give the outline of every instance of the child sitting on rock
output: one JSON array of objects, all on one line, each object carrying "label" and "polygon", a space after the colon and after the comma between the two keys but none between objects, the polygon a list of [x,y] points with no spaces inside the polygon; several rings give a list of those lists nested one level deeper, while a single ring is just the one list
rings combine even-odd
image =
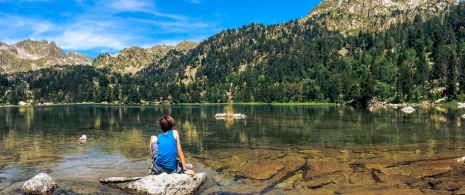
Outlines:
[{"label": "child sitting on rock", "polygon": [[[183,152],[181,148],[180,137],[178,131],[172,129],[175,125],[175,120],[171,116],[167,115],[160,119],[160,128],[165,132],[158,135],[160,136],[151,136],[150,145],[150,149],[152,161],[151,173],[158,174],[165,172],[169,174],[172,173],[185,173],[194,176],[193,166],[190,164],[186,164]],[[176,158],[179,156],[180,161]]]}]

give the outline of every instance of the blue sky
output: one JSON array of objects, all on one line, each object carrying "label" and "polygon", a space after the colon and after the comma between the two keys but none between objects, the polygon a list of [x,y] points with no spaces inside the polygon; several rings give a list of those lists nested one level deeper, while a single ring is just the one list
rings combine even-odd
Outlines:
[{"label": "blue sky", "polygon": [[125,48],[132,46],[138,46],[147,48],[157,44],[175,45],[183,40],[188,40],[198,42],[229,28],[239,28],[252,22],[266,24],[264,25],[286,22],[292,19],[298,19],[308,14],[312,8],[319,4],[322,0],[150,0],[0,0],[0,40],[10,45],[26,39],[53,41],[65,51],[76,51],[87,55],[93,58],[102,53],[116,53]]}]

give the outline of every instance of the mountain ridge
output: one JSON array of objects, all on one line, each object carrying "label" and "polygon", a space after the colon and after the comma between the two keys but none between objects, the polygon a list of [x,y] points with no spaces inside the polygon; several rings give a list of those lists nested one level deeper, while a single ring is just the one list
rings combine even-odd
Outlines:
[{"label": "mountain ridge", "polygon": [[449,7],[458,3],[456,0],[325,0],[312,10],[302,21],[311,20],[315,20],[326,26],[331,30],[339,30],[344,34],[355,34],[361,30],[366,30],[373,32],[388,29],[392,24],[401,23],[407,20],[413,20],[418,13],[422,18],[424,20],[441,13]]},{"label": "mountain ridge", "polygon": [[177,50],[185,53],[188,50],[196,47],[198,44],[194,42],[190,41],[182,41],[174,46],[164,45],[166,44],[155,45],[151,47],[146,49],[136,46],[131,47],[123,49],[119,53],[115,54],[101,54],[96,57],[92,64],[93,66],[98,68],[109,67],[114,71],[122,73],[135,73],[140,70],[152,64],[157,63],[161,59],[167,55],[170,50]]},{"label": "mountain ridge", "polygon": [[29,39],[10,45],[0,42],[0,67],[5,73],[22,72],[51,67],[57,64],[82,65],[91,65],[92,59],[82,54],[72,51],[65,54],[61,48],[57,46],[54,41],[48,42],[47,40],[35,41],[31,39]]},{"label": "mountain ridge", "polygon": [[[238,102],[324,102],[347,103],[354,105],[364,104],[372,100],[377,100],[395,103],[404,102],[418,102],[444,98],[451,100],[465,101],[465,36],[465,2],[462,2],[424,21],[417,13],[413,21],[409,19],[401,23],[392,24],[388,29],[378,32],[362,30],[355,36],[341,34],[339,30],[330,30],[322,22],[314,20],[291,20],[285,23],[266,25],[252,23],[237,29],[226,29],[201,42],[198,46],[185,52],[173,49],[168,51],[167,55],[152,63],[134,74],[120,74],[111,67],[97,68],[93,66],[57,66],[27,73],[9,74],[0,74],[0,103],[14,104],[27,100],[33,103],[54,102],[102,102],[132,104],[187,103],[206,102],[215,103]],[[125,50],[129,60],[147,50],[139,47],[135,47]],[[112,57],[122,58],[126,55],[119,54]]]},{"label": "mountain ridge", "polygon": [[[177,58],[191,49],[197,47],[198,43],[190,41],[185,41],[181,42],[175,46],[161,45],[156,45],[149,48],[143,48],[135,46],[126,48],[115,54],[111,54],[103,53],[92,59],[84,55],[73,52],[66,54],[58,47],[54,41],[49,42],[45,40],[39,41],[34,41],[29,39],[17,43],[10,46],[4,43],[0,42],[0,67],[5,73],[21,72],[43,68],[50,67],[56,64],[61,65],[69,64],[74,65],[80,64],[93,66],[99,68],[109,67],[113,71],[121,73],[135,73],[150,65],[154,65],[166,66],[166,64],[160,64],[159,61],[165,57],[172,48],[182,53],[173,53],[172,57]],[[451,5],[456,5],[458,1],[452,0],[325,0],[310,11],[310,13],[298,22],[302,24],[309,20],[311,20],[331,30],[337,30],[343,34],[349,34],[356,35],[357,32],[364,31],[374,32],[388,29],[391,25],[413,19],[416,15],[420,15],[423,20],[441,13]],[[288,29],[281,29],[288,33]],[[200,60],[206,56],[199,56]]]}]

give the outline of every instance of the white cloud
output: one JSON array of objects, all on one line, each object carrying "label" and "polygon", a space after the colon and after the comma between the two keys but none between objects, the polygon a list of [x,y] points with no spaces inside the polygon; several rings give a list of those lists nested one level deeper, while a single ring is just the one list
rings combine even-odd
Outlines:
[{"label": "white cloud", "polygon": [[31,29],[32,29],[34,33],[31,35],[35,36],[39,35],[43,33],[53,31],[53,29],[56,29],[56,26],[53,24],[49,22],[39,22],[31,25]]},{"label": "white cloud", "polygon": [[[189,17],[179,13],[162,12],[156,9],[155,1],[145,0],[108,0],[104,1],[94,0],[75,0],[73,5],[78,5],[83,10],[79,13],[72,10],[63,9],[61,13],[55,13],[61,18],[49,18],[36,13],[30,16],[26,14],[0,13],[0,24],[3,28],[0,31],[0,40],[8,44],[13,44],[26,39],[54,41],[60,47],[65,50],[83,51],[89,50],[108,53],[121,50],[128,47],[133,46],[150,47],[157,44],[175,45],[181,41],[186,39],[194,41],[198,41],[207,37],[204,35],[216,30],[215,25],[203,20]],[[190,3],[200,3],[200,0],[189,0]],[[46,0],[25,0],[28,1],[48,1]],[[117,15],[124,12],[124,16]]]},{"label": "white cloud", "polygon": [[110,8],[116,11],[121,11],[140,12],[144,12],[148,10],[156,8],[155,7],[155,6],[151,1],[143,0],[117,0],[109,2],[108,1],[107,6]]},{"label": "white cloud", "polygon": [[108,48],[112,50],[120,50],[131,45],[129,43],[135,37],[126,28],[125,24],[121,24],[115,21],[90,20],[87,18],[64,26],[58,32],[48,35],[50,36],[45,38],[48,40],[54,40],[57,44],[59,46],[66,50],[91,50],[104,48]]},{"label": "white cloud", "polygon": [[129,46],[124,43],[126,41],[124,38],[110,34],[105,34],[97,33],[91,30],[78,30],[74,31],[68,30],[61,35],[56,37],[51,38],[57,43],[57,45],[66,50],[87,50],[101,48],[109,48],[115,50],[120,50],[124,48]]},{"label": "white cloud", "polygon": [[49,32],[57,29],[57,26],[50,21],[32,18],[27,18],[19,16],[13,16],[4,14],[0,14],[0,26],[4,27],[0,33],[0,37],[15,37],[22,34],[29,34],[31,37],[39,35],[43,33]]},{"label": "white cloud", "polygon": [[207,23],[199,21],[191,21],[187,18],[183,18],[175,21],[152,20],[147,20],[141,19],[133,20],[134,22],[139,23],[144,25],[148,25],[155,26],[161,28],[163,33],[175,32],[180,33],[191,32],[195,31],[199,29],[203,29],[208,27],[211,26]]}]

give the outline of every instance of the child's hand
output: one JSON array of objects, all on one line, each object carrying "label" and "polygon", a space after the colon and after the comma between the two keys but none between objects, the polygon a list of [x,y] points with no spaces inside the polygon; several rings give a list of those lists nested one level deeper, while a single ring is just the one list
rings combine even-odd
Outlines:
[{"label": "child's hand", "polygon": [[187,170],[183,172],[186,174],[188,174],[192,176],[195,176],[195,174],[193,170]]}]

